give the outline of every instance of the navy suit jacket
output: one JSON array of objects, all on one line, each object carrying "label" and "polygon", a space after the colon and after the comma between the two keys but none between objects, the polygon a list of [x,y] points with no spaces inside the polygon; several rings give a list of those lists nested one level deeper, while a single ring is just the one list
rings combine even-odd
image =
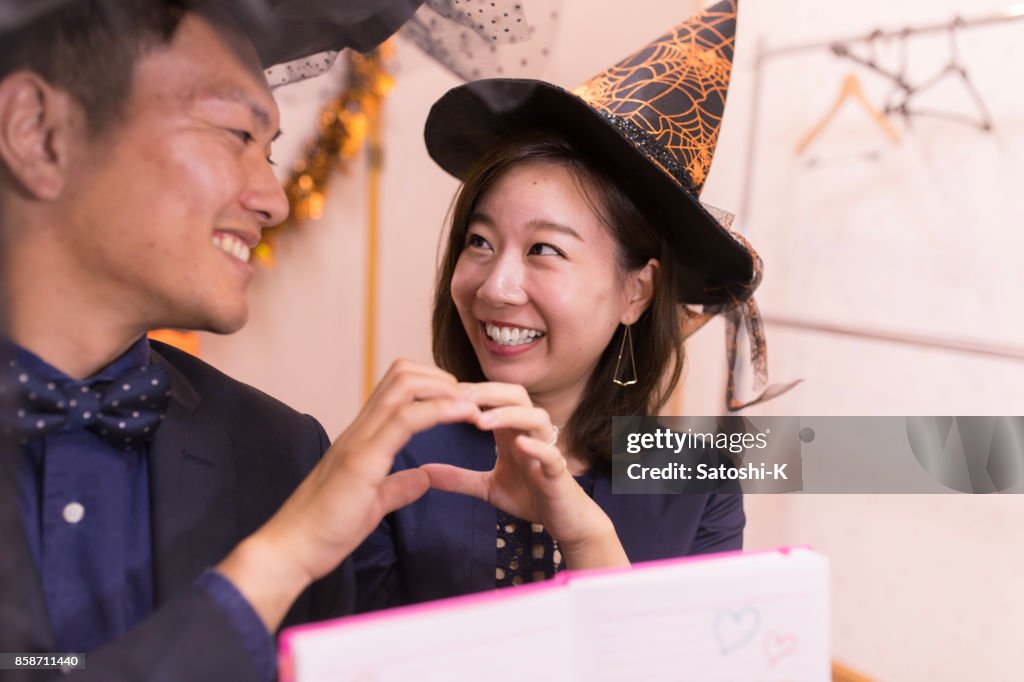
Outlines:
[{"label": "navy suit jacket", "polygon": [[[497,509],[472,497],[432,490],[418,501],[389,515],[354,554],[358,591],[358,610],[366,611],[471,593],[495,588]],[[596,474],[592,497],[611,518],[630,561],[635,562],[740,549],[745,518],[740,494],[612,495],[610,475]],[[413,468],[429,462],[443,462],[485,472],[495,465],[495,445],[492,435],[465,424],[440,426],[413,437],[396,458],[394,470]]]},{"label": "navy suit jacket", "polygon": [[[132,632],[87,657],[87,670],[70,676],[75,680],[132,681],[245,681],[258,679],[242,643],[221,608],[192,583],[207,568],[218,564],[236,544],[259,528],[279,507],[315,464],[330,441],[315,419],[297,412],[253,388],[233,380],[202,361],[163,344],[151,342],[152,362],[163,365],[170,373],[172,397],[166,418],[149,447],[154,580],[156,611]],[[0,651],[54,653],[54,640],[37,570],[18,517],[14,496],[12,457],[7,456],[0,468],[0,619]],[[285,626],[350,613],[354,606],[354,577],[349,561],[301,595],[285,619]],[[53,674],[0,672],[2,681],[49,679]]]}]

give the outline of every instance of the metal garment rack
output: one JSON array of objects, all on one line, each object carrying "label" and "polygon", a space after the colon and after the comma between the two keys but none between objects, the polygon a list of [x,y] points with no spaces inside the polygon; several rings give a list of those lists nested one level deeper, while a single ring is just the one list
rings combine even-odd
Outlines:
[{"label": "metal garment rack", "polygon": [[[837,46],[869,45],[879,39],[906,39],[912,36],[963,30],[1024,20],[1024,5],[1016,5],[996,14],[968,18],[956,17],[949,21],[907,26],[888,30],[878,29],[867,33],[829,40],[767,48],[763,37],[758,42],[753,83],[752,109],[747,146],[747,160],[744,176],[739,215],[744,218],[748,216],[752,196],[761,106],[764,65],[770,60],[821,51],[834,53]],[[970,340],[901,333],[855,326],[843,326],[809,320],[802,320],[766,314],[762,317],[766,324],[795,329],[847,336],[891,343],[938,349],[953,352],[1024,361],[1024,347],[997,346]]]}]

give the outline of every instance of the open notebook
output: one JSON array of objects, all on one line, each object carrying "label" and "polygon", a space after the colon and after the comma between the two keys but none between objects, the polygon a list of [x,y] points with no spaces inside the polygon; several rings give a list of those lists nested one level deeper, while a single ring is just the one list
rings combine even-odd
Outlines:
[{"label": "open notebook", "polygon": [[563,681],[684,680],[702,682],[826,682],[830,676],[828,582],[826,559],[804,547],[749,553],[738,552],[637,564],[632,569],[563,573],[546,582],[384,611],[289,629],[279,639],[282,682],[345,682],[516,681],[548,678]]}]

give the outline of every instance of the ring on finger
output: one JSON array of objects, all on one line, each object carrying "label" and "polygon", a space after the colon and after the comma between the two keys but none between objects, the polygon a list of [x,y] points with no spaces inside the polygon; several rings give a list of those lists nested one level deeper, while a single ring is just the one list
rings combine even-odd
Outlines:
[{"label": "ring on finger", "polygon": [[557,425],[552,425],[552,431],[548,445],[553,446],[557,443],[560,431]]}]

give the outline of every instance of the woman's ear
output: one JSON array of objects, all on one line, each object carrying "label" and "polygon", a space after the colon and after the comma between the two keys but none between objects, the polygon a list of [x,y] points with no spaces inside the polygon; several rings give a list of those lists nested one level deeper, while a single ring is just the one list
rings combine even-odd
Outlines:
[{"label": "woman's ear", "polygon": [[38,200],[52,200],[58,198],[63,190],[70,156],[70,148],[76,129],[84,136],[83,115],[77,105],[67,93],[57,89],[35,73],[19,70],[0,81],[0,161],[24,192]]},{"label": "woman's ear", "polygon": [[626,309],[621,319],[622,324],[630,325],[637,321],[650,304],[653,298],[655,282],[660,266],[660,262],[652,257],[643,267],[628,274],[626,285],[626,289],[628,297]]}]

